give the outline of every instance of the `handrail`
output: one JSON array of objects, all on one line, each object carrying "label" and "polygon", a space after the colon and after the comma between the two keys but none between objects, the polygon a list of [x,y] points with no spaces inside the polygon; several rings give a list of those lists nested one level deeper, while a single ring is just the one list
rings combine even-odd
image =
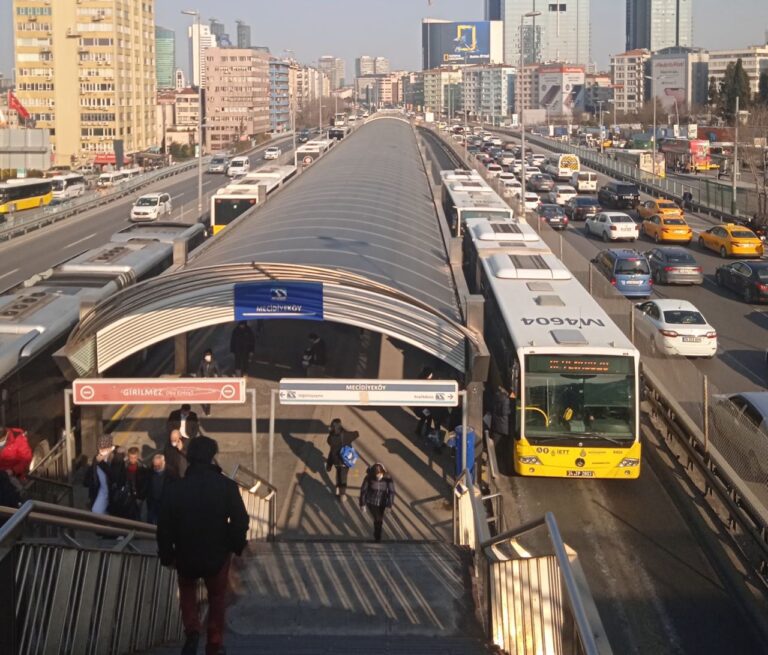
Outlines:
[{"label": "handrail", "polygon": [[53,447],[49,451],[29,472],[30,476],[34,475],[44,466],[48,464],[50,460],[52,460],[56,457],[62,457],[67,455],[65,449],[66,443],[63,438],[55,443]]},{"label": "handrail", "polygon": [[237,464],[230,477],[237,483],[249,517],[248,540],[260,540],[273,541],[276,536],[277,512],[277,488],[266,480],[240,464]]}]

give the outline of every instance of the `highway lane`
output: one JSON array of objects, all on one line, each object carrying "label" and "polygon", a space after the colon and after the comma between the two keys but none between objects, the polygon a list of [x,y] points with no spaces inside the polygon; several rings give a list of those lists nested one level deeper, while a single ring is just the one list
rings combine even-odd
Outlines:
[{"label": "highway lane", "polygon": [[[159,190],[170,193],[173,199],[173,213],[167,219],[183,222],[193,222],[197,220],[197,171],[160,181],[138,191],[134,197],[128,197],[0,244],[0,290],[12,287],[84,251],[108,242],[112,234],[131,224],[129,220],[130,209],[137,196]],[[204,213],[208,211],[209,196],[230,181],[225,175],[203,174]],[[263,152],[270,145],[281,145],[290,144],[291,139],[280,139],[260,147],[251,156],[252,166],[264,165]]]},{"label": "highway lane", "polygon": [[[614,651],[625,654],[666,653],[699,653],[703,655],[730,653],[748,654],[765,652],[765,646],[759,642],[731,584],[722,571],[721,552],[710,541],[716,538],[708,523],[700,520],[694,510],[702,507],[695,496],[677,490],[684,479],[676,461],[664,459],[647,439],[641,477],[634,481],[580,481],[510,476],[511,456],[508,450],[499,450],[499,465],[505,474],[497,479],[503,496],[508,528],[538,519],[548,510],[554,513],[566,543],[577,551]],[[452,166],[438,149],[432,148],[432,159],[445,168]],[[589,248],[594,245],[574,233],[574,242],[581,238]]]}]

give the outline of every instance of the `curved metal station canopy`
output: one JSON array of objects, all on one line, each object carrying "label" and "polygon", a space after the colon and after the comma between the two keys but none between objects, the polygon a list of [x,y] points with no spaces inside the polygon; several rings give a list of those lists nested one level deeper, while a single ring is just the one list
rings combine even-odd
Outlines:
[{"label": "curved metal station canopy", "polygon": [[483,338],[463,326],[456,292],[421,156],[410,124],[402,120],[381,118],[370,122],[342,142],[277,195],[228,228],[194,255],[182,270],[131,287],[95,307],[75,329],[62,353],[77,376],[100,374],[127,357],[155,343],[188,331],[237,320],[241,316],[236,300],[239,288],[298,283],[313,285],[322,305],[322,319],[384,333],[431,354],[464,372],[467,344],[475,352]]}]

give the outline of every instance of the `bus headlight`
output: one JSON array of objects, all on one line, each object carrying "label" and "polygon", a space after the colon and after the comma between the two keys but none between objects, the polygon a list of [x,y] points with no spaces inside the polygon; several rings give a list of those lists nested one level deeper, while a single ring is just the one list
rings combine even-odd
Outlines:
[{"label": "bus headlight", "polygon": [[640,465],[640,458],[625,458],[618,464],[619,468],[635,467]]},{"label": "bus headlight", "polygon": [[527,465],[539,465],[542,463],[537,456],[519,456],[519,463]]}]

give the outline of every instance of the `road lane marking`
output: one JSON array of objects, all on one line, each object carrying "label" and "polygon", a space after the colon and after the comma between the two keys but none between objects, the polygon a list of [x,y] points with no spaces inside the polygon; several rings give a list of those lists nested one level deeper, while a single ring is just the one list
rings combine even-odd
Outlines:
[{"label": "road lane marking", "polygon": [[79,244],[83,242],[96,236],[97,232],[94,232],[94,233],[66,245],[65,248],[66,249]]},{"label": "road lane marking", "polygon": [[18,268],[16,268],[1,275],[0,274],[0,279],[2,279],[11,275],[19,271],[20,269]]}]

